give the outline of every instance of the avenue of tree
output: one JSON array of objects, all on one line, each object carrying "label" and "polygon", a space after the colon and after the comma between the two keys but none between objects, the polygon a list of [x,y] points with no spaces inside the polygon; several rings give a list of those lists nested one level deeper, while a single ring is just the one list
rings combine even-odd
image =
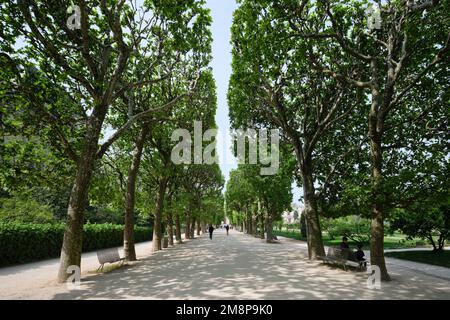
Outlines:
[{"label": "avenue of tree", "polygon": [[[390,213],[396,210],[414,210],[420,215],[431,209],[430,200],[437,207],[448,204],[448,141],[450,20],[448,16],[449,1],[297,1],[241,0],[239,9],[235,12],[232,30],[233,70],[228,92],[231,121],[234,127],[267,128],[278,128],[282,131],[283,143],[293,150],[296,166],[293,175],[303,190],[309,254],[312,259],[324,254],[320,216],[357,214],[371,218],[370,255],[372,264],[380,267],[383,280],[389,280],[383,253],[384,224]],[[260,203],[263,197],[258,191],[260,182],[253,182],[253,174],[241,167],[233,173],[227,187],[227,204],[245,217],[250,207]],[[369,13],[378,12],[379,21],[373,21],[375,17]],[[249,220],[246,229],[253,230]],[[281,190],[272,183],[275,191]]]},{"label": "avenue of tree", "polygon": [[[177,240],[181,240],[179,219],[184,215],[189,222],[186,226],[186,238],[192,237],[196,225],[221,221],[219,208],[223,206],[222,194],[223,178],[217,165],[173,166],[170,159],[173,143],[170,138],[173,130],[179,127],[189,129],[194,120],[202,121],[205,127],[213,127],[216,108],[216,89],[209,65],[211,57],[211,17],[203,1],[146,1],[139,7],[135,1],[75,1],[80,10],[80,28],[68,28],[67,1],[25,1],[1,3],[1,70],[2,130],[10,137],[19,137],[39,154],[24,152],[21,158],[21,170],[5,170],[3,179],[13,181],[3,191],[10,194],[22,191],[41,173],[50,171],[67,185],[67,180],[72,181],[69,187],[65,234],[61,254],[58,280],[62,282],[68,278],[67,267],[81,264],[82,234],[85,212],[90,202],[106,202],[108,197],[113,197],[124,209],[124,250],[128,260],[136,260],[133,232],[137,205],[142,210],[149,211],[153,221],[153,247],[160,251],[163,228],[173,231],[173,218],[175,214]],[[13,153],[18,144],[16,139],[9,139],[6,148]],[[33,163],[39,170],[22,170],[27,163]],[[8,162],[4,165],[15,166],[16,162]]]},{"label": "avenue of tree", "polygon": [[[224,179],[218,164],[175,164],[172,160],[174,148],[180,141],[173,141],[173,132],[180,128],[193,133],[195,121],[201,121],[204,130],[216,128],[215,117],[217,107],[216,86],[211,67],[211,17],[204,0],[73,0],[79,9],[79,24],[74,29],[69,23],[68,2],[63,0],[22,0],[0,2],[0,199],[45,204],[65,226],[58,279],[62,283],[70,276],[68,266],[81,266],[83,224],[87,222],[118,222],[124,225],[123,243],[126,260],[136,260],[134,230],[136,225],[153,225],[153,250],[161,250],[166,235],[170,245],[204,232],[209,224],[217,225],[228,218],[239,230],[273,242],[273,228],[284,212],[291,210],[293,182],[301,188],[309,258],[314,259],[325,254],[322,235],[323,219],[354,215],[370,219],[370,264],[380,266],[383,281],[390,279],[384,258],[385,225],[400,227],[409,235],[430,238],[437,252],[450,236],[448,131],[450,70],[450,0],[403,0],[381,1],[357,0],[239,0],[232,27],[232,72],[228,89],[229,115],[233,129],[279,129],[281,137],[277,152],[280,156],[279,169],[274,175],[260,175],[261,164],[248,164],[248,154],[231,173],[224,192]],[[431,231],[438,221],[442,230],[436,244]]]}]

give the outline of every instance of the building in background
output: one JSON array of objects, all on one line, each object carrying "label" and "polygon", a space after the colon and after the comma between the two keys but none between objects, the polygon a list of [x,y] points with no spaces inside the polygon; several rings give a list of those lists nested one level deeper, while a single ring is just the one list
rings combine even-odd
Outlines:
[{"label": "building in background", "polygon": [[291,205],[292,209],[289,211],[284,211],[282,215],[283,223],[288,224],[299,222],[301,213],[304,209],[304,207],[303,205],[299,205],[294,203],[294,204]]}]

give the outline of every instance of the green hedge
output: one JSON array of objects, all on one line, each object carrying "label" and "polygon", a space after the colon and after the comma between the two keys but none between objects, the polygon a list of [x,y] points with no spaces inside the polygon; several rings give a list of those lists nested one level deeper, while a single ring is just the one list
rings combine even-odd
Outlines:
[{"label": "green hedge", "polygon": [[[62,224],[36,224],[10,223],[0,222],[0,266],[4,266],[58,257],[61,250],[65,226]],[[105,248],[121,246],[123,243],[123,226],[111,224],[85,224],[83,234],[83,252],[93,251]],[[135,242],[149,241],[152,237],[152,232],[151,228],[143,227],[135,227]]]}]

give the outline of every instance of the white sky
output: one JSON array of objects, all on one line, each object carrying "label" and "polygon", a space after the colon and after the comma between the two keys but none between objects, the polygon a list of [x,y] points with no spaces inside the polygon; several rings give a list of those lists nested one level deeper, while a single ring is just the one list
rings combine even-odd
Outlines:
[{"label": "white sky", "polygon": [[[211,10],[213,21],[212,27],[213,43],[212,50],[213,60],[211,64],[217,87],[218,109],[216,115],[216,122],[221,134],[230,131],[230,122],[228,114],[227,93],[229,79],[232,71],[231,66],[232,59],[231,54],[231,29],[233,13],[237,6],[235,0],[208,0],[207,5]],[[225,148],[225,154],[219,151],[220,167],[226,180],[228,180],[231,169],[237,168],[237,162],[232,153],[230,148]],[[299,199],[302,194],[302,190],[298,188],[295,182],[293,184],[293,202],[299,204]],[[231,138],[228,134],[226,138],[230,143]],[[235,159],[232,161],[225,161],[229,159]]]}]

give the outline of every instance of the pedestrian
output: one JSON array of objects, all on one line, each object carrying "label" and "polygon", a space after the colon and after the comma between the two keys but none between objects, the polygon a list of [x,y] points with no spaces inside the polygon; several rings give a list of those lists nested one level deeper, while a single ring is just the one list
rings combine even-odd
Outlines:
[{"label": "pedestrian", "polygon": [[348,242],[348,238],[344,236],[342,239],[342,241],[340,244],[340,246],[342,257],[347,257],[345,258],[351,260],[352,253],[350,250],[350,248]]},{"label": "pedestrian", "polygon": [[209,233],[209,236],[212,241],[213,230],[214,232],[214,226],[213,228],[212,224],[210,224],[208,229]]},{"label": "pedestrian", "polygon": [[343,249],[349,249],[348,240],[348,238],[344,236],[342,239],[342,242],[340,244],[340,248]]},{"label": "pedestrian", "polygon": [[358,250],[355,252],[355,256],[358,263],[359,262],[360,267],[367,267],[367,262],[365,258],[364,258],[365,256],[364,251],[362,249],[362,244],[358,244],[357,246]]},{"label": "pedestrian", "polygon": [[229,228],[230,228],[228,224],[227,224],[225,228],[226,228],[227,235],[228,237],[229,232]]}]

